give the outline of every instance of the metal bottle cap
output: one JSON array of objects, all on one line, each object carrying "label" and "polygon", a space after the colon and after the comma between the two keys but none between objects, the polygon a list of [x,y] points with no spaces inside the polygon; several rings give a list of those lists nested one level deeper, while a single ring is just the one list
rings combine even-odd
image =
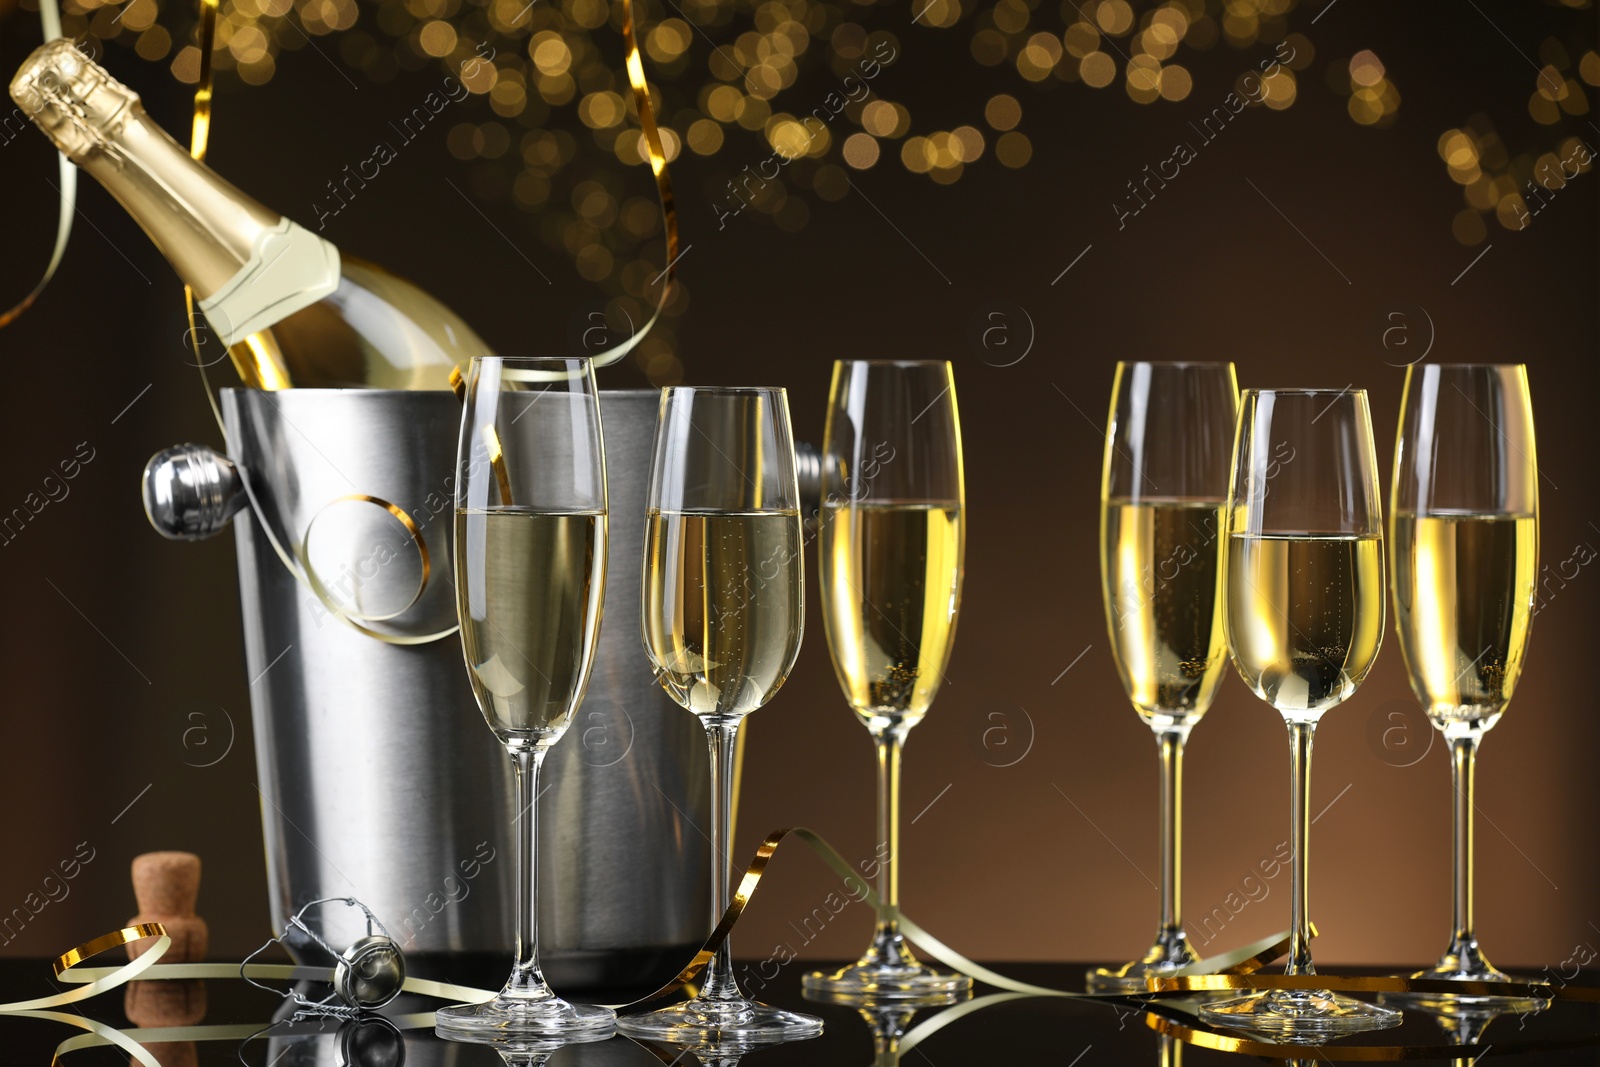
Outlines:
[{"label": "metal bottle cap", "polygon": [[385,936],[369,935],[359,939],[341,954],[336,966],[333,983],[335,991],[342,1000],[353,1007],[366,1010],[379,1008],[399,995],[406,976],[404,958],[394,941]]},{"label": "metal bottle cap", "polygon": [[142,494],[147,517],[158,533],[171,540],[199,541],[217,534],[246,503],[241,476],[232,461],[205,445],[185,444],[169,448],[155,455],[146,465],[142,480]]},{"label": "metal bottle cap", "polygon": [[406,1061],[405,1038],[395,1026],[382,1016],[370,1015],[345,1021],[339,1028],[337,1036],[344,1063],[352,1067],[401,1067]]},{"label": "metal bottle cap", "polygon": [[107,135],[116,133],[132,115],[143,110],[138,95],[110,76],[102,67],[78,50],[70,39],[51,40],[32,52],[10,83],[10,96],[68,157],[76,160],[107,144]]},{"label": "metal bottle cap", "polygon": [[807,513],[821,506],[821,484],[823,460],[820,451],[814,446],[805,442],[796,442],[794,446],[797,480],[797,489],[801,502],[802,513]]}]

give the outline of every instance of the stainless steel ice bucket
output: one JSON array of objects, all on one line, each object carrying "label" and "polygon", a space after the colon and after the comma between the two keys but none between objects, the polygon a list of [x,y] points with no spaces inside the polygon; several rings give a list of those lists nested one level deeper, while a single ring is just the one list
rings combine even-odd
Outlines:
[{"label": "stainless steel ice bucket", "polygon": [[[224,521],[230,491],[247,490],[250,501],[235,528],[272,916],[276,929],[306,901],[353,895],[369,905],[405,948],[415,973],[505,972],[511,959],[514,807],[509,762],[474,705],[456,636],[424,639],[454,626],[452,489],[461,405],[448,393],[354,390],[226,391],[221,396],[230,458],[181,453],[152,461],[145,487],[152,520],[185,536],[203,536]],[[643,390],[601,392],[611,520],[606,597],[597,665],[575,722],[547,760],[540,811],[541,957],[557,987],[635,986],[670,976],[705,935],[709,905],[705,742],[699,722],[669,700],[653,680],[640,641],[641,557],[646,480],[658,393]],[[347,945],[366,930],[359,911],[335,903],[314,908],[310,919],[333,945]],[[303,960],[319,952],[301,939],[290,947]]]}]

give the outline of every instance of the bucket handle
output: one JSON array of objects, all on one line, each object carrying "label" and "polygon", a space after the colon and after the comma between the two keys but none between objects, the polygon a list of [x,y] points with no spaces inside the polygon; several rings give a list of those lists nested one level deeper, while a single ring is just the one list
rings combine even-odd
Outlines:
[{"label": "bucket handle", "polygon": [[[142,476],[142,493],[146,515],[153,528],[168,540],[201,541],[216,535],[248,504],[261,514],[245,474],[233,460],[204,444],[188,443],[167,448],[149,459]],[[262,521],[259,526],[285,566],[330,614],[362,635],[396,646],[428,644],[456,634],[459,626],[421,635],[400,635],[380,632],[353,618],[348,609],[333,599],[309,562],[306,539],[294,547],[293,554],[283,546],[268,524]],[[362,494],[360,499],[388,510],[400,521],[416,544],[424,564],[424,574],[412,603],[419,598],[426,583],[429,551],[416,524],[404,510],[380,498]]]}]

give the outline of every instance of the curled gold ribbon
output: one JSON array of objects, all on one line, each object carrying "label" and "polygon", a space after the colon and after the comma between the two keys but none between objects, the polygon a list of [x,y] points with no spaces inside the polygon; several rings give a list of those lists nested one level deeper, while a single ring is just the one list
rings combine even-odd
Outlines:
[{"label": "curled gold ribbon", "polygon": [[607,366],[620,360],[642,342],[662,316],[674,282],[679,252],[679,232],[675,200],[667,167],[666,155],[656,120],[638,44],[633,0],[623,0],[623,36],[625,55],[625,67],[635,103],[648,160],[656,186],[665,239],[666,265],[656,280],[663,284],[654,310],[645,324],[623,343],[595,357],[595,367]]},{"label": "curled gold ribbon", "polygon": [[[1288,934],[1279,934],[1194,964],[1178,977],[1148,979],[1145,993],[1091,993],[1056,989],[1013,980],[965,957],[902,914],[900,927],[932,959],[1004,992],[961,1003],[924,1021],[899,1043],[902,1053],[963,1016],[998,1002],[1038,996],[1136,1006],[1152,1029],[1200,1047],[1275,1058],[1303,1056],[1308,1046],[1273,1043],[1198,1025],[1183,1004],[1196,993],[1277,989],[1317,989],[1361,993],[1435,993],[1465,996],[1526,996],[1538,999],[1600,1003],[1600,988],[1532,982],[1490,983],[1415,979],[1393,976],[1263,976],[1258,969],[1287,952]],[[52,1019],[92,1031],[61,1044],[56,1057],[74,1049],[110,1043],[125,1047],[143,1064],[154,1065],[135,1041],[239,1039],[243,1028],[222,1026],[120,1031],[78,1017],[44,1010],[83,1000],[133,980],[231,978],[331,981],[332,968],[265,964],[158,964],[171,942],[162,925],[153,923],[114,931],[63,954],[53,965],[60,980],[81,984],[79,988],[34,1000],[0,1005],[0,1012]],[[649,1010],[696,988],[696,983],[742,917],[781,842],[791,837],[801,840],[875,910],[879,898],[849,862],[821,836],[803,827],[776,830],[767,836],[744,871],[727,908],[703,946],[672,980],[650,995],[631,1003],[611,1006],[628,1013]],[[1488,1051],[1488,1045],[1339,1045],[1339,1059],[1378,1061],[1472,1056]],[[403,990],[453,1002],[472,1003],[494,999],[492,991],[407,977]],[[112,968],[84,968],[81,963],[105,951],[149,936],[159,939],[153,947],[126,965]],[[1582,1047],[1600,1042],[1600,1034],[1509,1043],[1497,1040],[1493,1046],[1505,1052]],[[405,1017],[410,1025],[426,1025],[432,1014]]]},{"label": "curled gold ribbon", "polygon": [[[161,923],[147,923],[113,931],[63,953],[51,965],[58,980],[76,984],[77,988],[27,1001],[0,1004],[0,1013],[55,1021],[90,1032],[63,1042],[55,1049],[51,1067],[70,1051],[110,1044],[124,1048],[142,1067],[162,1067],[159,1061],[143,1046],[148,1043],[200,1040],[243,1040],[262,1032],[259,1025],[221,1025],[121,1030],[79,1015],[50,1010],[91,998],[135,980],[181,980],[238,978],[332,981],[333,968],[294,965],[205,963],[159,964],[172,942]],[[459,1003],[474,1003],[494,999],[491,991],[407,976],[401,990]],[[88,968],[80,965],[99,954],[147,938],[156,938],[156,943],[128,963],[115,967]],[[433,1025],[433,1013],[422,1013],[389,1020],[402,1029]]]},{"label": "curled gold ribbon", "polygon": [[[594,366],[606,366],[623,358],[645,338],[663,314],[675,276],[679,240],[678,221],[665,151],[657,124],[637,40],[633,0],[624,0],[623,32],[626,70],[638,111],[643,138],[656,187],[666,243],[667,264],[657,281],[665,281],[651,317],[632,337],[593,359]],[[421,635],[388,634],[365,624],[385,619],[359,616],[337,601],[316,572],[305,549],[310,527],[293,551],[281,544],[259,505],[247,473],[242,471],[245,490],[258,523],[282,563],[336,619],[365,636],[396,646],[421,645],[456,634],[456,626]],[[219,0],[199,0],[198,46],[200,53],[200,67],[194,96],[190,154],[198,162],[206,158],[211,127],[214,74],[212,60]],[[184,286],[188,336],[203,387],[219,428],[227,431],[200,346],[200,333],[193,290]],[[358,498],[386,507],[403,523],[417,545],[423,564],[423,577],[408,609],[423,593],[430,571],[429,551],[418,529],[404,509],[370,494],[356,494]],[[449,385],[459,399],[465,400],[465,381],[458,366],[450,372]],[[494,458],[494,468],[508,502],[511,496],[502,457]],[[64,175],[75,179],[77,172],[64,162]],[[56,0],[41,0],[53,10]]]},{"label": "curled gold ribbon", "polygon": [[[167,936],[164,926],[159,923],[139,924],[108,933],[67,951],[57,958],[52,965],[56,977],[61,978],[70,970],[86,960],[109,950],[128,945],[136,941],[151,937],[160,938]],[[163,954],[167,945],[158,943],[153,949]],[[150,960],[151,966],[156,960]]]},{"label": "curled gold ribbon", "polygon": [[[259,529],[284,566],[323,606],[335,619],[365,636],[393,646],[412,646],[426,644],[448,637],[458,632],[460,626],[454,625],[435,632],[413,635],[385,633],[362,624],[328,592],[305,553],[304,541],[294,546],[292,551],[284,546],[270,524],[264,517],[266,513],[256,496],[249,469],[240,467],[241,482]],[[358,499],[375,504],[388,510],[405,525],[416,541],[423,558],[424,576],[413,602],[422,595],[422,585],[426,584],[431,559],[419,529],[404,509],[381,497],[359,493],[338,499]]]},{"label": "curled gold ribbon", "polygon": [[[431,554],[422,532],[410,514],[388,500],[365,493],[353,493],[330,500],[307,524],[297,554],[307,585],[325,607],[368,636],[391,638],[396,635],[384,635],[365,629],[361,624],[382,622],[394,619],[414,606],[426,590],[431,574]],[[311,537],[318,516],[328,507],[343,502],[369,503],[386,511],[399,522],[411,539],[419,557],[421,572],[417,587],[408,601],[399,609],[380,615],[372,615],[353,611],[335,602],[311,561],[310,554]]]},{"label": "curled gold ribbon", "polygon": [[[645,1011],[676,999],[679,992],[692,987],[732,932],[760,883],[770,859],[784,840],[790,836],[807,844],[826,865],[845,880],[851,891],[876,911],[878,895],[840,853],[816,832],[802,826],[772,831],[761,844],[731,896],[729,905],[705,943],[679,974],[655,992],[633,1003],[613,1006],[628,1012]],[[901,912],[898,920],[902,932],[937,962],[995,988],[1014,994],[1100,1001],[1120,1001],[1151,996],[1154,991],[1140,994],[1068,991],[1018,981],[986,967],[962,955]],[[1288,934],[1277,934],[1234,951],[1202,961],[1193,968],[1211,972],[1226,972],[1229,978],[1247,981],[1243,976],[1286,953],[1289,941]]]}]

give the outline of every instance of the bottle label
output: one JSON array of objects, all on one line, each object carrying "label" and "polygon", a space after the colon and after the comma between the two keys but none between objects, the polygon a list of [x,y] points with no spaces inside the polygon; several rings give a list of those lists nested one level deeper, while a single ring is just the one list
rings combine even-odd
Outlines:
[{"label": "bottle label", "polygon": [[231,347],[252,334],[268,328],[297,311],[330,295],[342,280],[339,249],[284,217],[277,226],[258,237],[250,259],[230,280],[209,297],[198,302],[200,308],[225,345]]}]

